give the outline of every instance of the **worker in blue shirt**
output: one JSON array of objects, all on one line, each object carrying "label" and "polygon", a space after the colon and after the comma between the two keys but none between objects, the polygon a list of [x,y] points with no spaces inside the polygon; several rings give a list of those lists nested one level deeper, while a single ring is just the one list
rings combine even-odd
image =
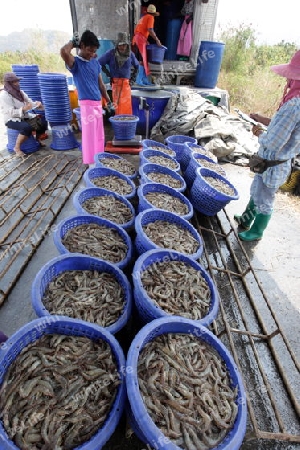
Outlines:
[{"label": "worker in blue shirt", "polygon": [[119,33],[115,48],[109,50],[101,56],[98,60],[102,68],[102,71],[111,79],[113,104],[117,115],[122,114],[132,114],[131,89],[131,85],[135,82],[139,66],[139,63],[133,52],[131,51],[129,41],[126,33]]},{"label": "worker in blue shirt", "polygon": [[250,200],[245,210],[242,215],[235,215],[234,218],[245,231],[238,233],[241,240],[248,241],[253,241],[261,239],[271,217],[276,192],[285,181],[291,170],[291,161],[296,155],[300,153],[300,103],[299,90],[296,83],[300,78],[300,51],[297,51],[288,64],[284,64],[272,66],[271,70],[287,79],[287,93],[284,97],[278,110],[270,122],[265,133],[259,126],[255,126],[254,132],[259,138],[259,144],[258,157],[252,166],[252,170],[255,174],[250,190]]}]

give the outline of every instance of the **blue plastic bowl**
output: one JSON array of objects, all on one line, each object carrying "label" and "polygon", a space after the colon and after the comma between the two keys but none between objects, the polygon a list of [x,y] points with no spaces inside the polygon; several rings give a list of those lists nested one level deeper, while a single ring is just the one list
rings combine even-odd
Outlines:
[{"label": "blue plastic bowl", "polygon": [[[201,257],[203,250],[203,243],[201,238],[198,232],[188,221],[173,213],[160,209],[148,209],[138,214],[135,221],[135,227],[136,233],[135,246],[139,255],[149,250],[156,249],[163,249],[157,245],[151,240],[147,236],[143,229],[143,227],[158,220],[167,221],[165,222],[174,223],[183,229],[188,230],[197,241],[198,243],[198,248],[196,252],[192,254],[186,254],[193,259],[197,259]],[[168,249],[172,251],[174,249]]]},{"label": "blue plastic bowl", "polygon": [[[137,122],[139,121],[139,117],[132,115],[127,114],[123,114],[121,115],[116,115],[112,117],[109,118],[110,123],[111,122],[114,133],[115,139],[118,140],[129,140],[134,138],[136,132]],[[123,118],[128,120],[118,120]]]},{"label": "blue plastic bowl", "polygon": [[[189,163],[184,174],[184,178],[186,182],[188,187],[191,187],[196,177],[196,170],[200,167],[206,168],[210,170],[215,171],[221,175],[225,177],[226,177],[226,173],[224,169],[217,163],[212,159],[204,155],[197,153],[193,153],[190,158]],[[213,169],[209,167],[209,168],[204,165],[205,161],[215,165],[216,170]]]},{"label": "blue plastic bowl", "polygon": [[[220,175],[215,172],[205,168],[199,167],[196,171],[196,176],[191,189],[189,198],[195,209],[203,214],[208,216],[212,216],[216,214],[228,204],[232,200],[236,200],[240,197],[236,189],[227,179]],[[234,195],[230,196],[222,193],[216,189],[205,180],[206,176],[221,180],[222,181],[234,190]]]},{"label": "blue plastic bowl", "polygon": [[[93,340],[103,339],[110,345],[116,361],[120,379],[120,384],[117,391],[116,397],[106,421],[96,434],[87,442],[77,447],[76,450],[100,450],[105,444],[114,432],[121,418],[124,409],[126,398],[126,389],[124,372],[125,364],[125,358],[121,348],[115,337],[104,328],[88,323],[84,321],[71,319],[63,316],[52,316],[48,318],[39,318],[25,325],[9,338],[0,349],[0,384],[2,384],[5,375],[10,365],[24,348],[44,335],[49,334],[59,334],[79,336],[85,336]],[[3,426],[2,420],[0,422],[0,446],[1,450],[20,450],[8,437]]]},{"label": "blue plastic bowl", "polygon": [[[124,158],[123,158],[118,155],[102,152],[101,153],[97,153],[94,157],[94,160],[96,164],[96,167],[105,167],[109,168],[102,163],[102,159],[117,159],[125,162],[128,163],[128,161]],[[118,170],[121,174],[122,173],[131,179],[135,178],[137,176],[137,172],[135,169],[133,174],[127,174],[123,171]]]},{"label": "blue plastic bowl", "polygon": [[187,143],[197,144],[197,139],[188,136],[182,135],[174,135],[167,137],[165,141],[167,146],[168,146],[173,150],[175,151],[176,155],[176,159],[181,165],[182,158],[184,154],[184,150],[185,148],[184,144]]},{"label": "blue plastic bowl", "polygon": [[[99,197],[108,196],[113,197],[117,200],[125,204],[131,211],[132,219],[127,222],[122,224],[118,223],[116,224],[125,229],[129,229],[134,226],[135,216],[135,210],[133,206],[127,198],[108,190],[100,188],[96,188],[92,187],[93,188],[87,188],[80,191],[75,194],[73,198],[73,204],[78,214],[91,214],[82,206],[85,201],[93,197]],[[101,217],[100,215],[96,217]]]},{"label": "blue plastic bowl", "polygon": [[238,412],[233,426],[224,439],[214,450],[238,450],[242,443],[246,432],[247,414],[246,394],[244,389],[242,380],[237,367],[233,358],[222,342],[205,327],[194,321],[187,319],[175,316],[173,317],[157,319],[149,323],[141,329],[132,342],[127,356],[126,371],[126,379],[127,393],[130,407],[129,412],[129,416],[133,430],[143,442],[152,446],[154,442],[157,450],[183,450],[170,441],[165,436],[152,420],[142,399],[139,387],[137,368],[139,355],[146,344],[161,334],[170,333],[186,333],[198,336],[198,338],[214,348],[223,359],[227,367],[232,383],[232,388],[238,387]]},{"label": "blue plastic bowl", "polygon": [[160,151],[168,150],[168,154],[174,158],[176,158],[176,154],[174,150],[162,143],[154,140],[148,139],[144,139],[143,138],[142,143],[143,148],[146,148],[156,150],[155,146],[156,147],[158,147],[161,149],[157,151]]},{"label": "blue plastic bowl", "polygon": [[[102,218],[91,215],[85,214],[87,215],[78,215],[69,217],[61,221],[57,226],[54,232],[53,237],[54,243],[56,247],[61,254],[73,254],[63,245],[62,240],[66,233],[71,229],[78,226],[93,223],[101,226],[105,226],[114,230],[119,234],[127,246],[128,250],[126,255],[124,259],[119,262],[114,264],[121,269],[124,269],[130,261],[132,257],[132,243],[130,237],[124,229],[113,222],[107,220]],[[102,258],[95,258],[98,259],[102,261]]]},{"label": "blue plastic bowl", "polygon": [[141,255],[136,262],[133,271],[134,293],[134,297],[137,310],[141,318],[144,323],[163,317],[170,317],[172,314],[167,313],[161,308],[157,306],[149,296],[142,283],[141,276],[144,271],[150,266],[161,262],[174,261],[181,261],[199,271],[209,286],[211,297],[211,301],[208,314],[196,322],[208,327],[217,316],[219,308],[219,299],[217,290],[214,283],[209,275],[201,265],[193,259],[179,252],[164,250],[151,250]]},{"label": "blue plastic bowl", "polygon": [[[201,153],[201,151],[209,153],[208,152],[204,147],[203,147],[197,144],[189,142],[185,142],[184,145],[181,156],[181,160],[180,162],[181,168],[184,172],[187,168],[190,160],[191,155],[195,152],[190,147],[195,148],[195,147],[199,149],[198,152]],[[217,162],[217,159],[216,156],[214,161]]]},{"label": "blue plastic bowl", "polygon": [[120,172],[117,171],[109,168],[101,167],[95,167],[87,170],[85,172],[83,177],[87,187],[92,187],[96,188],[98,187],[93,181],[94,178],[102,177],[107,176],[114,176],[118,177],[122,180],[126,181],[129,186],[131,190],[128,194],[124,195],[122,195],[128,199],[132,199],[135,196],[136,192],[136,187],[133,181],[128,177]]},{"label": "blue plastic bowl", "polygon": [[89,270],[108,273],[114,276],[123,289],[124,295],[124,310],[116,322],[104,328],[111,333],[114,334],[121,330],[126,324],[131,314],[132,306],[132,297],[131,286],[127,278],[121,270],[117,266],[106,261],[95,258],[85,255],[73,253],[59,256],[46,263],[37,274],[33,282],[31,291],[32,305],[38,317],[52,317],[53,315],[44,307],[43,299],[45,292],[50,282],[59,275],[67,271],[78,270]]},{"label": "blue plastic bowl", "polygon": [[147,199],[146,195],[151,192],[166,193],[178,199],[187,206],[188,210],[186,214],[182,215],[178,215],[186,220],[190,220],[193,216],[193,207],[189,200],[180,192],[166,185],[161,184],[157,183],[147,183],[142,185],[138,188],[137,192],[139,200],[138,207],[138,212],[141,212],[147,209],[157,209],[157,207],[152,205]]},{"label": "blue plastic bowl", "polygon": [[[186,189],[186,183],[182,176],[177,172],[171,170],[171,169],[156,164],[146,163],[148,164],[141,165],[139,169],[140,177],[141,175],[141,181],[140,179],[141,184],[149,183],[153,183],[154,181],[150,178],[149,178],[148,174],[155,173],[159,173],[168,175],[178,182],[179,180],[180,184],[180,187],[174,187],[174,189],[178,191],[183,193]],[[162,183],[160,183],[164,185],[166,184]]]},{"label": "blue plastic bowl", "polygon": [[[159,164],[170,169],[174,171],[179,172],[180,170],[180,164],[172,157],[160,151],[146,148],[140,152],[140,164],[143,165],[148,163],[153,164],[158,164],[149,160],[150,157],[159,157],[164,158],[164,164]],[[170,167],[166,164],[170,164],[175,167]]]}]

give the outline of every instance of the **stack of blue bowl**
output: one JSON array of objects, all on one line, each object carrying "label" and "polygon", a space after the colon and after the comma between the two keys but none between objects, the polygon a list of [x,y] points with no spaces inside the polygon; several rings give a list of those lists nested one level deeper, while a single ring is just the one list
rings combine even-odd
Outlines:
[{"label": "stack of blue bowl", "polygon": [[21,88],[32,100],[37,101],[42,101],[41,92],[38,76],[39,70],[39,65],[12,65],[12,70],[17,76],[21,78],[20,83]]},{"label": "stack of blue bowl", "polygon": [[42,99],[45,110],[45,114],[46,118],[52,127],[52,126],[69,124],[72,119],[72,113],[69,96],[69,93],[66,75],[57,73],[39,73],[38,76]]},{"label": "stack of blue bowl", "polygon": [[52,126],[52,141],[50,147],[54,150],[61,151],[74,149],[80,147],[80,144],[75,137],[73,130],[70,124],[65,125],[58,125]]}]

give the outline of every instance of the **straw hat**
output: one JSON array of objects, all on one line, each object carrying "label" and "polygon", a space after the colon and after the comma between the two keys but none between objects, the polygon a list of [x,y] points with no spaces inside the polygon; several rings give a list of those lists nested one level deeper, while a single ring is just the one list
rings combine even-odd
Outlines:
[{"label": "straw hat", "polygon": [[149,4],[147,8],[147,13],[152,14],[155,16],[159,16],[159,14],[156,10],[156,9],[155,5],[151,4]]},{"label": "straw hat", "polygon": [[278,65],[271,66],[271,70],[279,75],[288,79],[295,80],[300,80],[300,50],[295,53],[290,62],[291,63]]}]

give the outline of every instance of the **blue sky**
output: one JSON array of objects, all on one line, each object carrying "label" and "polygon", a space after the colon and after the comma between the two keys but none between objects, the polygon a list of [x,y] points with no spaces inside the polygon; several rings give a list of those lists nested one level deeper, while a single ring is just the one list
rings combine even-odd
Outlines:
[{"label": "blue sky", "polygon": [[[295,42],[300,48],[300,31],[298,9],[298,0],[285,0],[282,2],[271,0],[219,0],[219,4],[216,33],[221,29],[225,28],[229,25],[236,26],[241,23],[250,24],[256,31],[256,35],[260,43],[274,44],[283,40],[287,42]],[[25,28],[52,29],[69,32],[72,36],[72,28],[71,17],[69,7],[69,0],[52,0],[48,2],[44,0],[10,0],[7,2],[1,1],[0,31],[0,35],[6,35],[13,31],[21,31]],[[7,19],[10,15],[11,19]]]}]

